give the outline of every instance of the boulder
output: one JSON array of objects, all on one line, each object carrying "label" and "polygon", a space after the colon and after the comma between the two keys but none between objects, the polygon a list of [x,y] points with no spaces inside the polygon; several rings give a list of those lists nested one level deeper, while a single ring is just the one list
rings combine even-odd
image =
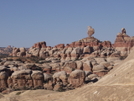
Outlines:
[{"label": "boulder", "polygon": [[94,58],[99,65],[101,62],[105,62],[107,61],[103,58]]},{"label": "boulder", "polygon": [[44,82],[49,82],[47,81],[52,80],[52,75],[47,73],[43,73],[44,77]]},{"label": "boulder", "polygon": [[32,47],[35,48],[40,48],[38,49],[42,48],[46,48],[46,42],[44,40],[43,42],[39,42],[34,44]]},{"label": "boulder", "polygon": [[71,72],[69,77],[68,80],[68,81],[71,86],[77,88],[75,87],[79,87],[83,85],[85,80],[85,72],[82,70],[75,70]]},{"label": "boulder", "polygon": [[64,71],[60,71],[53,74],[53,81],[55,85],[56,83],[57,82],[62,82],[64,84],[62,85],[67,85],[67,73]]},{"label": "boulder", "polygon": [[45,48],[41,48],[39,52],[39,56],[40,58],[44,58],[47,57],[46,53],[46,49]]},{"label": "boulder", "polygon": [[101,77],[108,73],[109,69],[106,67],[102,65],[97,65],[93,67],[93,73],[99,75],[97,76]]},{"label": "boulder", "polygon": [[91,61],[87,60],[88,61],[83,62],[83,70],[86,71],[90,71],[91,72],[92,70],[92,66]]},{"label": "boulder", "polygon": [[97,71],[108,71],[106,67],[102,65],[97,65],[92,67],[94,68],[92,69],[94,72]]},{"label": "boulder", "polygon": [[121,51],[121,56],[125,56],[129,54],[130,53],[130,49],[134,46],[134,43],[133,38],[127,35],[126,32],[125,28],[123,28],[122,27],[121,32],[120,34],[119,32],[114,43],[114,46],[117,51]]},{"label": "boulder", "polygon": [[33,80],[33,84],[34,88],[43,88],[44,76],[42,72],[43,71],[32,71],[32,72],[31,76]]},{"label": "boulder", "polygon": [[90,38],[95,32],[95,30],[90,26],[88,26],[88,32],[87,33]]},{"label": "boulder", "polygon": [[44,89],[51,90],[53,90],[53,84],[52,80],[47,80],[49,81],[44,84]]},{"label": "boulder", "polygon": [[77,60],[82,53],[81,48],[77,48],[79,47],[76,48],[75,47],[71,53],[71,60]]},{"label": "boulder", "polygon": [[63,69],[65,67],[69,67],[73,69],[74,71],[77,67],[77,65],[75,61],[67,61],[69,62],[65,62]]},{"label": "boulder", "polygon": [[59,44],[55,46],[57,49],[62,49],[66,46],[63,44]]},{"label": "boulder", "polygon": [[8,87],[7,82],[8,75],[7,72],[3,71],[0,71],[0,91],[2,91],[6,89]]},{"label": "boulder", "polygon": [[91,47],[87,46],[85,48],[84,46],[83,53],[84,54],[88,54],[92,53],[93,49],[92,51]]},{"label": "boulder", "polygon": [[53,90],[56,91],[62,91],[62,88],[63,86],[61,82],[57,82],[54,87]]},{"label": "boulder", "polygon": [[31,89],[33,86],[33,84],[31,76],[32,71],[30,70],[21,70],[17,71],[13,71],[15,72],[10,76],[12,77],[9,77],[7,81],[8,83],[8,87],[14,89],[14,90],[23,89]]},{"label": "boulder", "polygon": [[82,70],[83,68],[83,62],[81,61],[76,61],[77,69],[78,69]]},{"label": "boulder", "polygon": [[62,69],[68,74],[70,74],[73,70],[74,69],[68,66],[66,66]]},{"label": "boulder", "polygon": [[12,56],[17,56],[17,53],[20,52],[19,48],[14,47],[12,51],[12,55],[11,53]]}]

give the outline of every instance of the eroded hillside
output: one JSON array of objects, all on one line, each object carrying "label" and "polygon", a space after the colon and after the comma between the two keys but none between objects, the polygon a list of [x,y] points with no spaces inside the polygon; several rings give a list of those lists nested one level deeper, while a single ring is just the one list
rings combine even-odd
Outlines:
[{"label": "eroded hillside", "polygon": [[[82,39],[79,41],[66,46],[62,45],[61,44],[53,48],[51,47],[47,47],[44,42],[35,44],[29,51],[26,51],[25,48],[14,48],[12,53],[16,57],[11,57],[1,61],[0,76],[1,80],[0,82],[1,86],[0,89],[2,92],[0,101],[60,101],[134,101],[134,95],[133,93],[134,89],[134,57],[133,52],[134,54],[133,41],[133,37],[130,37],[126,34],[123,28],[121,33],[118,34],[114,44],[113,45],[107,41],[102,42],[95,38],[91,36],[95,31],[91,31],[89,37]],[[33,63],[33,61],[27,61],[28,57],[29,59],[33,56],[40,57],[44,59],[37,62],[37,61]],[[127,58],[123,60],[126,56]]]}]

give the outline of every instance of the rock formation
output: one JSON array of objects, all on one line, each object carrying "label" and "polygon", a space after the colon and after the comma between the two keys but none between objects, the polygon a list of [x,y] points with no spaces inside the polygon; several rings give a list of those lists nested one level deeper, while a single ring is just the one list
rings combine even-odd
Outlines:
[{"label": "rock formation", "polygon": [[122,28],[121,31],[122,34],[126,34],[126,29],[124,28]]},{"label": "rock formation", "polygon": [[114,43],[114,46],[116,50],[121,52],[121,56],[127,56],[129,54],[130,50],[134,45],[134,38],[127,35],[126,32],[125,28],[123,28],[122,27],[121,32],[120,34],[119,32]]},{"label": "rock formation", "polygon": [[5,55],[10,55],[13,49],[13,47],[9,46],[7,47],[0,47],[0,56]]},{"label": "rock formation", "polygon": [[88,26],[88,32],[87,33],[90,38],[95,32],[95,30],[90,26]]},{"label": "rock formation", "polygon": [[[6,68],[1,70],[0,71],[1,81],[0,83],[2,88],[0,88],[2,92],[5,88],[11,88],[12,90],[21,89],[33,89],[42,88],[50,90],[66,90],[76,88],[81,86],[87,83],[93,83],[97,81],[105,75],[119,63],[123,59],[128,56],[129,52],[134,45],[134,37],[131,37],[126,34],[126,31],[124,27],[121,31],[122,32],[117,35],[114,45],[109,41],[101,41],[96,38],[92,37],[93,33],[95,32],[93,28],[89,26],[88,29],[88,35],[90,36],[66,45],[63,44],[59,44],[53,47],[49,46],[46,45],[46,42],[40,42],[36,43],[30,48],[28,50],[24,48],[14,48],[12,52],[12,56],[19,57],[20,61],[12,61],[9,59],[11,61],[5,61],[3,60],[0,62],[1,68]],[[28,59],[34,60],[32,62],[27,60]],[[21,60],[21,59],[25,59],[26,60]]]}]

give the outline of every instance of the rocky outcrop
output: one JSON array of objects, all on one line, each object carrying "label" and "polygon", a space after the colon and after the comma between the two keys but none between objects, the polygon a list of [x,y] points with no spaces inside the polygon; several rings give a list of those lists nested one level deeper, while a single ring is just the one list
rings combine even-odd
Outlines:
[{"label": "rocky outcrop", "polygon": [[86,57],[102,57],[102,58],[114,56],[113,54],[118,52],[120,53],[119,57],[126,57],[128,54],[132,46],[133,48],[134,44],[134,37],[131,37],[126,34],[126,29],[124,28],[122,28],[121,33],[118,34],[116,38],[115,43],[113,44],[109,41],[103,41],[103,42],[97,39],[98,38],[91,37],[94,33],[95,32],[93,28],[90,25],[88,28],[88,33],[89,37],[84,38],[78,41],[73,42],[70,44],[65,45],[63,44],[59,44],[54,47],[46,46],[46,42],[41,42],[35,43],[32,47],[27,50],[24,48],[14,48],[12,52],[12,56],[19,56],[24,57],[22,56],[31,57],[37,57],[45,59],[47,58],[47,59],[52,57],[56,60],[57,59],[60,61],[64,61],[77,60],[82,59]]},{"label": "rocky outcrop", "polygon": [[67,73],[64,71],[61,71],[54,73],[53,77],[53,81],[55,84],[60,83],[64,85],[67,85]]},{"label": "rocky outcrop", "polygon": [[32,76],[33,84],[34,88],[43,88],[44,75],[43,75],[42,71],[32,71],[31,78]]},{"label": "rocky outcrop", "polygon": [[8,77],[9,75],[6,67],[4,66],[0,66],[0,91],[2,91],[6,89],[8,85],[7,82]]},{"label": "rocky outcrop", "polygon": [[[98,79],[98,77],[102,77],[103,76],[112,69],[113,64],[111,64],[106,60],[103,58],[92,58],[88,57],[81,60],[68,61],[58,62],[52,62],[52,59],[50,63],[42,63],[43,61],[40,63],[28,63],[20,61],[4,61],[0,62],[1,63],[0,70],[0,82],[1,86],[0,90],[2,91],[9,88],[13,91],[13,90],[28,89],[35,89],[42,88],[50,90],[56,90],[54,91],[61,90],[66,90],[76,88],[85,84],[85,83],[92,82],[96,82]],[[92,78],[93,73],[96,76]]]},{"label": "rocky outcrop", "polygon": [[120,34],[119,32],[114,43],[114,46],[117,51],[120,51],[121,55],[122,56],[126,56],[130,53],[130,49],[134,46],[134,38],[129,36],[129,35],[126,34],[126,32],[125,28],[122,28],[122,32]]},{"label": "rocky outcrop", "polygon": [[14,48],[12,54],[12,56],[24,57],[32,58],[37,60],[33,63],[27,63],[30,61],[23,60],[22,62],[14,61],[4,61],[0,63],[1,66],[5,66],[8,70],[0,72],[2,76],[3,75],[10,74],[6,77],[1,79],[6,80],[4,81],[6,86],[4,87],[6,88],[10,87],[12,89],[33,89],[42,88],[50,90],[65,90],[79,87],[87,83],[93,83],[97,81],[109,72],[116,65],[129,54],[130,49],[134,46],[134,37],[131,37],[126,34],[126,31],[123,27],[122,32],[118,34],[114,44],[113,44],[109,41],[103,41],[103,42],[92,36],[95,32],[93,28],[89,26],[88,33],[89,37],[84,38],[66,45],[62,44],[59,44],[53,47],[49,46],[46,46],[46,42],[40,42],[36,43],[30,48],[28,50],[24,48]]},{"label": "rocky outcrop", "polygon": [[8,87],[15,90],[24,89],[31,89],[33,86],[33,84],[31,76],[32,71],[30,70],[19,70],[21,71],[16,71],[10,76],[12,77],[8,77],[7,84],[8,82]]},{"label": "rocky outcrop", "polygon": [[9,46],[7,47],[0,47],[0,56],[2,56],[6,55],[7,56],[11,54],[13,49],[13,47]]},{"label": "rocky outcrop", "polygon": [[95,32],[95,30],[90,26],[88,26],[88,32],[87,32],[89,37],[91,37]]},{"label": "rocky outcrop", "polygon": [[26,49],[24,47],[20,48],[18,48],[14,47],[12,52],[11,55],[14,56],[22,57],[26,56]]},{"label": "rocky outcrop", "polygon": [[69,81],[68,79],[70,85],[76,88],[77,87],[82,86],[84,83],[85,79],[85,75],[84,71],[80,70],[75,70],[72,72],[71,73],[69,77]]},{"label": "rocky outcrop", "polygon": [[46,42],[44,40],[43,42],[39,42],[34,44],[32,47],[35,48],[40,48],[38,49],[42,48],[46,48]]}]

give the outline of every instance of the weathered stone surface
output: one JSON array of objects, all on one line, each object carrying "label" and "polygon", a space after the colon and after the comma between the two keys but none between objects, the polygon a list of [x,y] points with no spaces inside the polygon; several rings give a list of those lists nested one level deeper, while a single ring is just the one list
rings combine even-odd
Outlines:
[{"label": "weathered stone surface", "polygon": [[107,61],[103,58],[94,58],[99,65],[101,62],[105,62]]},{"label": "weathered stone surface", "polygon": [[88,83],[92,83],[93,81],[93,83],[98,81],[99,77],[97,74],[90,74],[85,78],[85,82]]},{"label": "weathered stone surface", "polygon": [[83,85],[85,80],[85,75],[84,71],[80,70],[75,70],[71,72],[69,77],[68,80],[69,84],[73,87],[75,87],[75,88]]},{"label": "weathered stone surface", "polygon": [[63,69],[65,67],[69,67],[73,69],[74,71],[77,67],[77,65],[75,61],[67,61],[69,62],[65,62]]},{"label": "weathered stone surface", "polygon": [[43,84],[44,76],[42,72],[43,71],[32,71],[31,78],[32,76],[34,88],[43,88]]},{"label": "weathered stone surface", "polygon": [[11,54],[13,56],[20,56],[21,57],[26,56],[26,50],[23,46],[22,48],[13,48],[13,50]]},{"label": "weathered stone surface", "polygon": [[87,46],[85,48],[84,46],[83,53],[85,54],[89,54],[93,52],[93,49],[91,47]]},{"label": "weathered stone surface", "polygon": [[52,80],[52,74],[44,73],[43,72],[44,78],[44,82],[49,82],[47,81]]},{"label": "weathered stone surface", "polygon": [[95,32],[95,30],[90,26],[88,26],[88,32],[87,32],[89,37],[91,37]]},{"label": "weathered stone surface", "polygon": [[7,84],[7,80],[8,76],[7,72],[4,71],[0,71],[0,91],[2,91],[6,89],[8,85]]},{"label": "weathered stone surface", "polygon": [[39,42],[34,44],[33,47],[36,48],[46,48],[46,42],[44,40],[43,42]]},{"label": "weathered stone surface", "polygon": [[51,90],[53,90],[53,81],[49,80],[48,82],[44,84],[44,89]]},{"label": "weathered stone surface", "polygon": [[97,65],[95,66],[94,66],[92,70],[95,71],[108,71],[107,68],[102,65]]},{"label": "weathered stone surface", "polygon": [[15,56],[18,60],[18,55],[20,60],[25,56],[29,59],[33,59],[34,58],[38,60],[33,61],[29,61],[25,58],[21,63],[13,61],[12,60],[15,60],[11,57],[6,60],[0,60],[0,65],[6,67],[0,67],[0,71],[1,79],[0,83],[4,89],[4,85],[6,85],[5,88],[18,89],[31,89],[42,88],[46,89],[59,91],[63,88],[66,89],[79,87],[85,83],[95,82],[99,79],[98,78],[103,76],[109,72],[109,71],[120,63],[121,59],[123,59],[128,56],[130,50],[134,45],[134,37],[131,37],[126,34],[126,31],[124,27],[121,32],[121,33],[118,34],[114,44],[113,44],[109,41],[101,41],[92,36],[95,32],[93,28],[89,26],[88,31],[88,33],[89,37],[84,38],[66,45],[66,46],[63,44],[59,44],[53,47],[49,46],[46,46],[46,42],[40,42],[36,43],[30,48],[28,50],[24,48],[14,48],[11,56]]},{"label": "weathered stone surface", "polygon": [[60,91],[62,88],[62,83],[61,82],[57,82],[53,89],[55,91]]},{"label": "weathered stone surface", "polygon": [[81,48],[77,48],[79,47],[76,48],[75,47],[71,53],[71,60],[77,60],[82,53],[82,52]]},{"label": "weathered stone surface", "polygon": [[62,69],[68,74],[70,74],[73,70],[74,69],[68,66],[66,66]]},{"label": "weathered stone surface", "polygon": [[24,65],[24,69],[28,69],[35,70],[42,70],[42,68],[33,63],[27,63]]},{"label": "weathered stone surface", "polygon": [[83,62],[81,61],[76,61],[77,69],[78,69],[82,70],[83,68]]},{"label": "weathered stone surface", "polygon": [[122,28],[121,31],[122,34],[126,34],[126,29],[124,28]]},{"label": "weathered stone surface", "polygon": [[39,56],[40,58],[44,58],[48,56],[47,55],[45,51],[47,50],[45,48],[41,48],[39,52]]},{"label": "weathered stone surface", "polygon": [[39,55],[40,48],[34,48],[32,47],[29,49],[29,53],[33,55],[31,56],[35,56],[38,57]]},{"label": "weathered stone surface", "polygon": [[83,70],[86,71],[92,71],[92,68],[91,61],[88,60],[84,62],[83,65]]},{"label": "weathered stone surface", "polygon": [[14,90],[21,89],[31,89],[33,86],[33,84],[31,76],[31,70],[19,70],[21,71],[16,71],[10,76],[12,77],[8,77],[7,84],[8,82],[8,87],[14,89]]},{"label": "weathered stone surface", "polygon": [[114,46],[117,51],[121,51],[121,56],[125,56],[129,54],[130,52],[130,50],[134,45],[133,37],[128,36],[126,33],[126,32],[125,28],[122,28],[121,31],[122,32],[118,34],[114,43]]},{"label": "weathered stone surface", "polygon": [[2,55],[6,55],[9,56],[7,55],[11,56],[12,54],[13,48],[15,47],[13,47],[9,45],[10,46],[4,47],[0,47],[0,54]]},{"label": "weathered stone surface", "polygon": [[13,48],[12,55],[13,56],[17,56],[17,53],[20,51],[19,48],[15,48],[17,47]]},{"label": "weathered stone surface", "polygon": [[103,41],[101,45],[105,48],[113,47],[112,46],[112,45],[110,41],[104,41],[104,43]]},{"label": "weathered stone surface", "polygon": [[59,49],[62,49],[66,46],[63,44],[59,44],[55,46],[55,47]]},{"label": "weathered stone surface", "polygon": [[101,77],[107,74],[109,72],[107,71],[94,71],[96,72],[92,72],[95,74],[100,77]]},{"label": "weathered stone surface", "polygon": [[60,71],[53,74],[53,78],[54,82],[53,80],[54,84],[56,84],[56,82],[62,82],[64,86],[65,85],[67,84],[67,73],[64,71]]}]

